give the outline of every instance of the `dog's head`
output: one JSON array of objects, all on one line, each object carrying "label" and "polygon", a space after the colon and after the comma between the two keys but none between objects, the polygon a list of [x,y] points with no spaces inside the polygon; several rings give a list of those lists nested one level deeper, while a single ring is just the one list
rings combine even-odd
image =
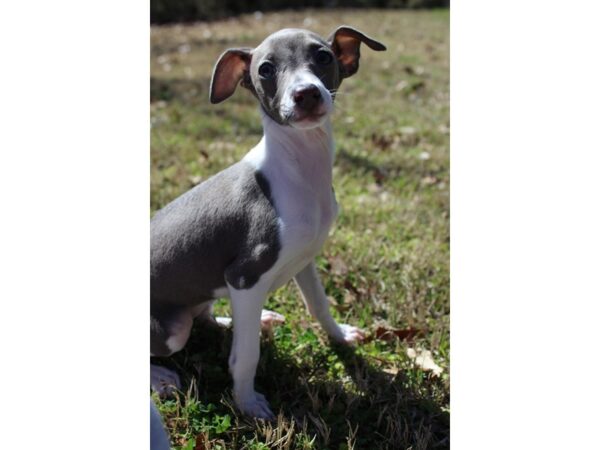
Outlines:
[{"label": "dog's head", "polygon": [[240,82],[256,96],[265,112],[278,123],[304,129],[319,126],[332,111],[335,94],[343,79],[351,76],[358,71],[361,42],[376,51],[382,51],[386,49],[384,45],[351,27],[341,26],[333,32],[327,41],[311,31],[296,29],[283,29],[269,36],[257,48],[235,48],[224,51],[214,68],[210,89],[210,102],[219,103],[231,96]]}]

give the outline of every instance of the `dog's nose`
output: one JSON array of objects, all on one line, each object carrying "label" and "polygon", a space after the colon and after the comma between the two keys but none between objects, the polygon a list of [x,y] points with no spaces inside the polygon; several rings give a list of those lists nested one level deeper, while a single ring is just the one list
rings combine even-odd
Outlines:
[{"label": "dog's nose", "polygon": [[294,101],[296,106],[304,110],[309,111],[315,108],[319,104],[322,99],[321,94],[317,86],[313,85],[307,85],[299,88],[294,91],[293,96]]}]

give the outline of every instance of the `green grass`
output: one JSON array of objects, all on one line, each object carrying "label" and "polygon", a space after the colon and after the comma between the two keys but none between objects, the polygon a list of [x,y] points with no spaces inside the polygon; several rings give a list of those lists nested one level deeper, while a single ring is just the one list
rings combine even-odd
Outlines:
[{"label": "green grass", "polygon": [[[367,329],[370,340],[354,350],[330,346],[322,331],[305,310],[292,283],[269,296],[267,307],[286,315],[287,322],[263,339],[256,382],[257,390],[266,395],[279,419],[272,424],[253,421],[238,415],[231,403],[231,380],[226,367],[231,339],[230,331],[195,329],[185,350],[161,362],[179,371],[185,386],[175,399],[158,402],[176,449],[186,449],[420,449],[449,448],[449,72],[448,11],[347,11],[266,13],[259,21],[252,15],[215,23],[152,28],[151,92],[152,136],[151,202],[153,212],[194,185],[241,158],[263,134],[254,97],[241,88],[227,101],[217,106],[208,103],[208,88],[212,66],[221,52],[231,46],[254,46],[271,32],[284,27],[305,27],[326,35],[342,22],[356,27],[387,44],[388,52],[378,53],[363,49],[359,73],[342,84],[333,121],[337,146],[333,185],[342,211],[317,263],[336,318]],[[406,353],[408,347],[428,349],[443,372],[439,377],[416,366]],[[377,329],[419,330],[413,341],[377,338]],[[228,303],[219,302],[217,312],[228,314]]]}]

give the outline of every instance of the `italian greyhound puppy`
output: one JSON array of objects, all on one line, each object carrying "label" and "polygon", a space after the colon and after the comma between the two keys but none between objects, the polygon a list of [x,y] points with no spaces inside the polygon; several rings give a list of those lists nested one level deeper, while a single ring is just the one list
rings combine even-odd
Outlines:
[{"label": "italian greyhound puppy", "polygon": [[[318,276],[314,260],[326,239],[338,210],[332,183],[334,148],[330,119],[336,92],[343,79],[354,75],[358,71],[361,42],[376,51],[385,51],[385,46],[353,28],[342,25],[327,40],[308,30],[284,29],[269,36],[256,48],[233,48],[222,53],[214,69],[210,89],[210,101],[218,104],[233,94],[238,84],[250,90],[261,106],[264,137],[242,160],[213,176],[176,199],[155,214],[151,222],[151,353],[155,356],[167,356],[182,349],[188,339],[194,318],[212,319],[211,306],[216,298],[227,297],[231,300],[233,327],[233,342],[229,360],[230,372],[233,378],[233,396],[239,411],[257,418],[270,419],[274,417],[264,396],[253,389],[259,354],[261,316],[264,321],[281,321],[282,316],[261,310],[268,294],[294,278],[308,309],[334,342],[353,343],[364,338],[364,332],[353,326],[336,323],[330,313],[327,297]],[[152,371],[152,381],[170,380],[177,385],[177,376],[155,366]]]}]

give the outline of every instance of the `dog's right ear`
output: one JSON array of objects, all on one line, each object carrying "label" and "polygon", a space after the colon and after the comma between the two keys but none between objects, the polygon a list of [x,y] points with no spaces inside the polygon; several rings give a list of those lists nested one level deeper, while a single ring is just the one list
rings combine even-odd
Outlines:
[{"label": "dog's right ear", "polygon": [[222,102],[233,94],[240,80],[245,79],[249,79],[249,72],[252,48],[234,48],[227,50],[221,55],[214,68],[211,81],[210,90],[210,101],[214,104]]}]

